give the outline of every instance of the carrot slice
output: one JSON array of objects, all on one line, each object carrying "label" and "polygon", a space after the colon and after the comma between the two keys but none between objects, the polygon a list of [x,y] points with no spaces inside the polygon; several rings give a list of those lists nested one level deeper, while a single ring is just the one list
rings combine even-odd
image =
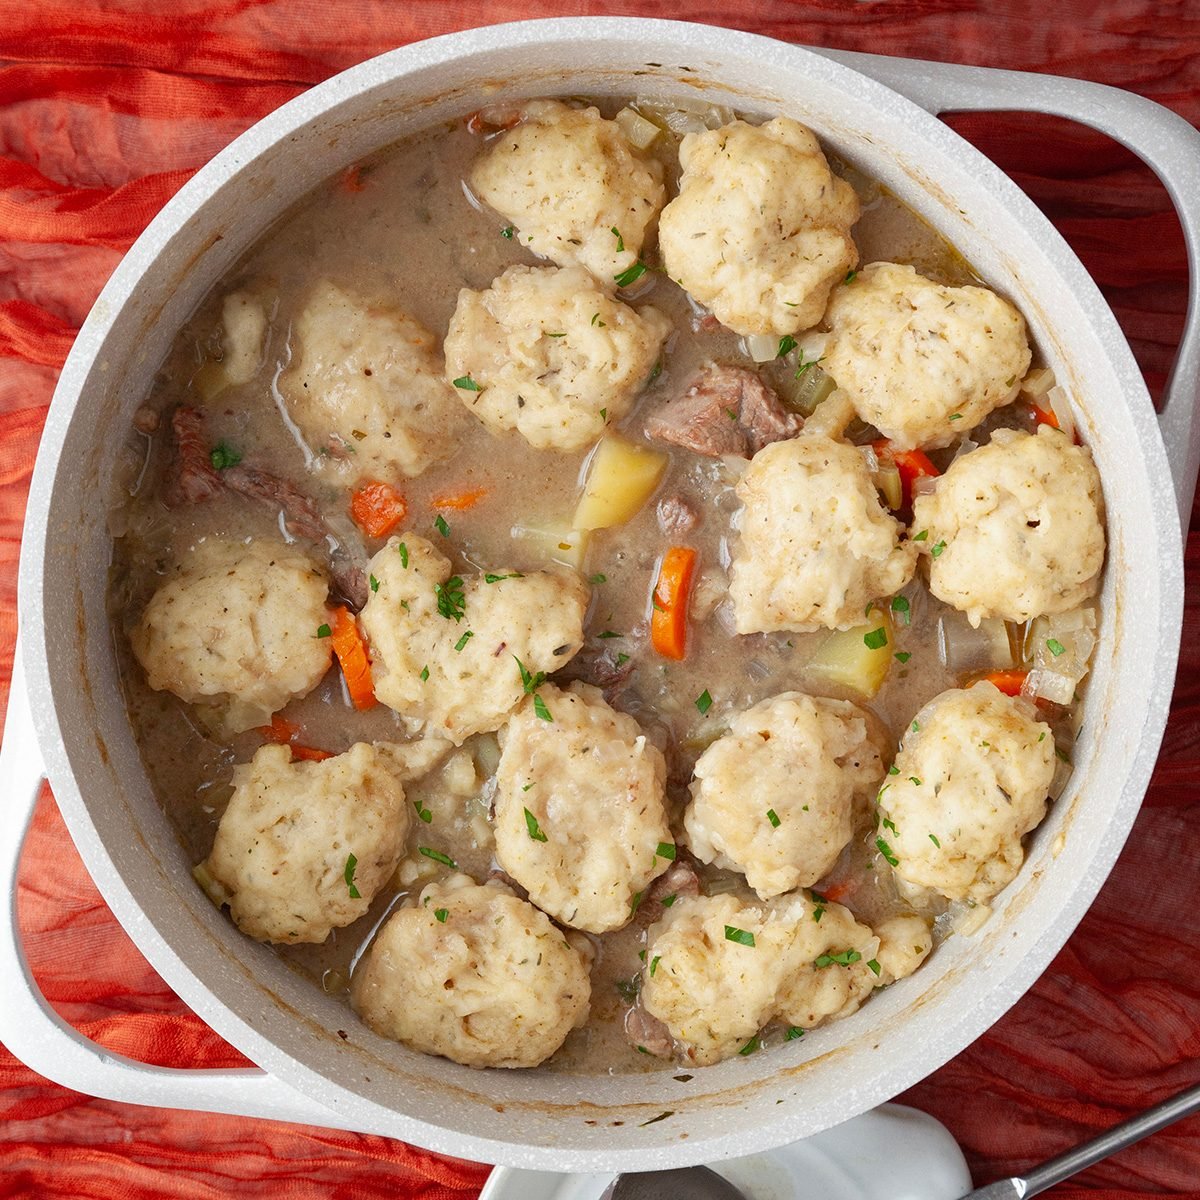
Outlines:
[{"label": "carrot slice", "polygon": [[697,557],[696,551],[686,547],[671,547],[664,555],[652,597],[651,640],[653,648],[664,657],[682,661],[686,653],[688,610]]},{"label": "carrot slice", "polygon": [[364,711],[373,708],[377,702],[374,692],[366,642],[348,608],[339,605],[334,611],[334,620],[331,634],[333,650],[338,660],[345,678],[352,702],[357,710]]},{"label": "carrot slice", "polygon": [[293,760],[321,761],[334,756],[333,752],[297,744],[294,740],[298,731],[298,725],[275,713],[269,726],[258,727],[256,731],[269,743],[286,744],[290,748]]},{"label": "carrot slice", "polygon": [[1011,696],[1016,696],[1020,694],[1022,686],[1028,674],[1026,670],[1013,669],[992,671],[980,677],[984,680],[991,683],[1004,694]]},{"label": "carrot slice", "polygon": [[924,477],[936,477],[941,474],[930,459],[920,449],[904,450],[896,450],[888,439],[881,439],[871,443],[880,459],[890,460],[894,463],[899,473],[902,486],[904,504],[911,505],[913,496],[913,484],[916,479]]},{"label": "carrot slice", "polygon": [[378,481],[370,481],[361,485],[353,494],[351,500],[351,515],[356,524],[370,537],[379,538],[388,537],[407,517],[407,505],[402,495],[389,483]]},{"label": "carrot slice", "polygon": [[1038,425],[1042,424],[1049,425],[1057,429],[1061,428],[1060,423],[1057,416],[1052,409],[1044,409],[1038,405],[1034,404],[1032,406],[1035,419]]},{"label": "carrot slice", "polygon": [[487,487],[466,490],[460,493],[439,495],[432,500],[434,508],[461,511],[471,508],[490,492]]},{"label": "carrot slice", "polygon": [[297,744],[291,742],[290,747],[293,760],[316,761],[323,761],[334,756],[332,752]]}]

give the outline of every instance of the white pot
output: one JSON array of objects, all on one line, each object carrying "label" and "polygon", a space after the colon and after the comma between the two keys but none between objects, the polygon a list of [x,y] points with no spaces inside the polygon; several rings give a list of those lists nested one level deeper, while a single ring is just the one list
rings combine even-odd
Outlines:
[{"label": "white pot", "polygon": [[[562,1170],[648,1169],[745,1154],[806,1136],[866,1110],[919,1080],[973,1040],[1032,984],[1087,909],[1114,861],[1138,809],[1162,735],[1175,667],[1183,595],[1178,504],[1189,505],[1198,448],[1189,430],[1198,352],[1189,331],[1167,411],[1177,492],[1148,394],[1112,315],[1071,251],[1011,182],[925,110],[835,59],[847,60],[914,95],[929,108],[1031,108],[1077,116],[1135,143],[1174,189],[1193,248],[1200,188],[1200,139],[1182,120],[1145,101],[1090,84],[815,52],[721,29],[628,19],[577,19],[499,26],[432,40],[375,59],[309,91],[244,134],[182,189],[128,253],[85,323],[55,392],[31,489],[20,575],[21,648],[3,753],[4,817],[0,896],[8,908],[0,945],[0,1041],[44,1074],[87,1092],[150,1103],[287,1118],[386,1134],[471,1159]],[[1073,779],[1032,842],[1025,867],[979,934],[949,939],[917,974],[878,995],[855,1016],[773,1051],[690,1072],[588,1078],[542,1071],[479,1072],[407,1051],[368,1032],[343,1006],[288,970],[270,950],[241,937],[193,883],[176,835],[151,794],[123,708],[105,606],[108,495],[117,444],[177,329],[208,289],[276,217],[315,183],[377,147],[499,96],[630,93],[636,90],[796,117],[918,211],[1024,312],[1044,356],[1076,402],[1106,490],[1110,552],[1102,603],[1102,629]],[[103,896],[148,959],[191,1008],[264,1070],[193,1072],[141,1067],[87,1044],[52,1017],[27,974],[12,916],[15,864],[41,769],[39,748],[65,820]]]}]

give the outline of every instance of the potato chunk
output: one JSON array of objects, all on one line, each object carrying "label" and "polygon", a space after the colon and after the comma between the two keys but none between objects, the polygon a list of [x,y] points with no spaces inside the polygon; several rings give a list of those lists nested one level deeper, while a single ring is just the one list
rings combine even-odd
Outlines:
[{"label": "potato chunk", "polygon": [[425,539],[411,533],[392,538],[373,558],[369,569],[377,584],[359,618],[369,640],[376,698],[396,710],[412,728],[461,744],[471,734],[497,730],[524,695],[521,670],[550,673],[566,665],[583,645],[583,622],[590,590],[574,571],[554,568],[522,575],[505,568],[465,578],[451,574],[451,562]]},{"label": "potato chunk", "polygon": [[505,272],[483,293],[462,289],[445,341],[446,379],[469,379],[476,387],[459,387],[460,398],[477,417],[495,431],[515,430],[538,449],[576,450],[595,441],[609,424],[624,418],[651,373],[672,324],[655,308],[631,309],[600,288],[584,268],[534,268],[516,265]]},{"label": "potato chunk", "polygon": [[777,118],[757,127],[738,120],[717,130],[685,135],[679,150],[683,174],[678,196],[667,205],[660,218],[659,241],[668,274],[728,327],[743,335],[786,335],[810,328],[820,322],[831,290],[859,260],[850,232],[861,210],[852,186],[832,174],[813,132],[790,118]]},{"label": "potato chunk", "polygon": [[664,806],[665,762],[659,750],[648,742],[635,720],[610,708],[597,689],[578,683],[563,691],[547,683],[522,703],[501,734],[502,753],[497,778],[495,809],[496,855],[501,867],[528,892],[531,900],[561,923],[596,934],[625,926],[633,915],[634,900],[670,863],[675,852]]},{"label": "potato chunk", "polygon": [[351,988],[352,1005],[373,1030],[425,1053],[438,1054],[471,1067],[533,1068],[555,1053],[572,1029],[586,1022],[590,1001],[589,954],[575,945],[538,910],[496,881],[479,887],[469,877],[458,875],[427,885],[416,904],[399,908],[383,926],[354,973]]}]

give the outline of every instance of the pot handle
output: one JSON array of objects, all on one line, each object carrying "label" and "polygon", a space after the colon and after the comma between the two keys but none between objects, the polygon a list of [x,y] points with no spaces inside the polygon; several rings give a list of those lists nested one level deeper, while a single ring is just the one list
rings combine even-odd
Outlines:
[{"label": "pot handle", "polygon": [[220,1069],[182,1069],[151,1066],[113,1052],[84,1037],[57,1014],[41,992],[31,972],[18,925],[17,876],[21,852],[36,803],[46,778],[24,679],[21,647],[18,639],[0,757],[0,941],[0,1043],[34,1071],[67,1088],[104,1099],[148,1105],[282,1120],[353,1130],[339,1115],[258,1068]]},{"label": "pot handle", "polygon": [[1159,423],[1173,480],[1184,534],[1189,524],[1200,459],[1200,422],[1196,421],[1200,393],[1200,133],[1178,114],[1144,97],[1106,85],[1049,75],[905,59],[820,48],[818,52],[881,82],[932,113],[972,111],[1029,111],[1065,117],[1105,133],[1132,151],[1156,173],[1172,199],[1184,233],[1189,262],[1189,299],[1184,331],[1165,393]]}]

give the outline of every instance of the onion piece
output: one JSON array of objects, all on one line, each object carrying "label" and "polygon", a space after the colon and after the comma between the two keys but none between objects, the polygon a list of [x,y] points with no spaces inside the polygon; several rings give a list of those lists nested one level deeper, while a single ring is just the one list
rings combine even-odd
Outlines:
[{"label": "onion piece", "polygon": [[210,901],[218,908],[228,904],[232,897],[232,893],[209,873],[203,862],[193,867],[192,874],[194,879],[204,891]]},{"label": "onion piece", "polygon": [[1037,401],[1053,388],[1056,383],[1054,372],[1048,368],[1038,368],[1029,372],[1020,384],[1020,394],[1029,400]]},{"label": "onion piece", "polygon": [[984,618],[977,629],[971,626],[965,615],[955,610],[948,610],[939,617],[938,626],[939,655],[943,664],[951,671],[957,674],[1009,669],[1014,665],[1011,644],[1005,622],[998,618]]},{"label": "onion piece", "polygon": [[913,497],[930,494],[936,491],[940,476],[929,476],[921,475],[912,480],[911,490]]},{"label": "onion piece", "polygon": [[902,507],[903,501],[903,485],[899,471],[895,464],[880,465],[872,474],[875,485],[883,497],[889,509],[896,511]]},{"label": "onion piece", "polygon": [[753,334],[743,338],[746,353],[755,363],[762,363],[772,361],[777,358],[781,339],[773,334]]},{"label": "onion piece", "polygon": [[1022,694],[1034,700],[1041,699],[1065,706],[1073,702],[1079,682],[1088,674],[1091,657],[1096,645],[1096,617],[1094,607],[1086,606],[1068,612],[1036,618],[1030,625],[1024,649],[1032,668],[1022,687]]},{"label": "onion piece", "polygon": [[1048,390],[1045,397],[1049,404],[1060,430],[1074,442],[1076,435],[1076,425],[1066,393],[1061,387],[1055,386]]},{"label": "onion piece", "polygon": [[1062,797],[1068,782],[1073,772],[1073,765],[1068,757],[1056,749],[1056,756],[1055,771],[1048,790],[1049,799],[1056,801]]},{"label": "onion piece", "polygon": [[777,390],[780,397],[789,408],[807,417],[836,390],[836,381],[813,362],[796,372],[789,370]]},{"label": "onion piece", "polygon": [[619,125],[632,146],[639,151],[647,150],[662,133],[662,128],[631,107],[625,107],[617,113],[614,120]]}]

